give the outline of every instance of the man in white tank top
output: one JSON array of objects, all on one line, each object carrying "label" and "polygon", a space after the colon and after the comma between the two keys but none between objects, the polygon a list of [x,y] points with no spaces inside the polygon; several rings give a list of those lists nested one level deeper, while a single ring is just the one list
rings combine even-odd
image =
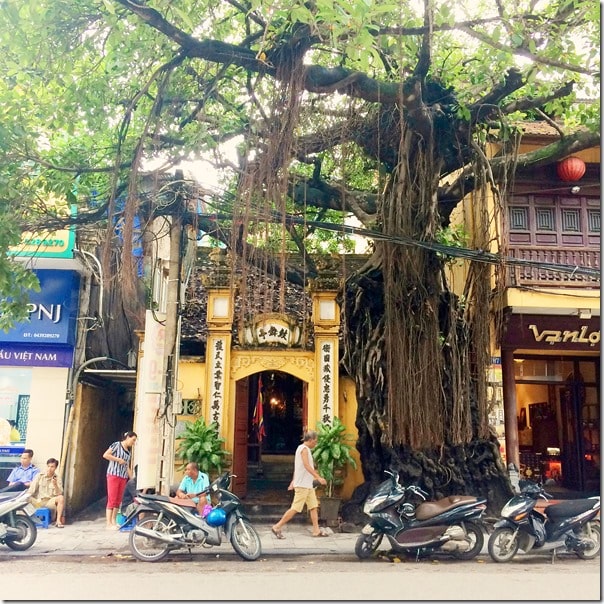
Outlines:
[{"label": "man in white tank top", "polygon": [[294,470],[293,478],[287,490],[294,490],[294,498],[291,506],[277,523],[271,527],[272,533],[279,539],[285,538],[280,529],[306,506],[309,511],[313,529],[311,534],[315,537],[327,536],[320,531],[318,520],[318,502],[312,481],[317,480],[320,484],[325,485],[327,481],[315,471],[312,450],[316,446],[318,436],[316,431],[308,431],[304,434],[303,443],[297,449],[295,453]]}]

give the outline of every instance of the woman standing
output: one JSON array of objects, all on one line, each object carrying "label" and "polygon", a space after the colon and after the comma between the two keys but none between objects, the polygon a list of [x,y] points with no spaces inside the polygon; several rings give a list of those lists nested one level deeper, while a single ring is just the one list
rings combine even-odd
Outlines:
[{"label": "woman standing", "polygon": [[109,464],[107,470],[107,493],[106,516],[107,528],[116,529],[117,525],[116,517],[121,504],[122,499],[127,482],[132,476],[132,471],[130,467],[131,450],[137,438],[137,433],[130,431],[123,434],[123,440],[112,443],[103,455],[103,458],[108,460]]}]

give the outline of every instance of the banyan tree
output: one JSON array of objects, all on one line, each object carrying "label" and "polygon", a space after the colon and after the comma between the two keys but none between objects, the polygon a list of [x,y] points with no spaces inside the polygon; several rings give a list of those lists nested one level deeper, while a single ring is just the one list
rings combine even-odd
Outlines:
[{"label": "banyan tree", "polygon": [[[28,39],[27,49],[11,54],[12,61],[38,60],[27,84],[15,75],[15,82],[38,94],[56,129],[45,132],[49,146],[23,146],[27,160],[46,167],[50,178],[77,177],[79,198],[103,188],[114,212],[117,184],[125,182],[126,226],[135,214],[137,179],[150,159],[161,159],[164,167],[176,165],[184,158],[206,158],[222,172],[223,191],[205,198],[207,205],[195,217],[199,229],[228,247],[240,272],[251,266],[270,277],[278,293],[265,297],[274,305],[284,304],[286,281],[303,285],[317,273],[316,251],[344,249],[353,224],[371,246],[363,267],[340,270],[344,369],[356,381],[358,446],[366,479],[375,482],[390,465],[438,496],[466,490],[487,494],[493,502],[507,494],[509,484],[487,421],[486,368],[489,363],[489,299],[506,266],[481,263],[480,250],[490,250],[494,216],[518,166],[540,166],[599,143],[598,104],[589,102],[598,73],[598,4],[588,1],[449,2],[388,0],[306,1],[165,0],[43,1],[3,3],[15,39]],[[452,290],[447,269],[456,259],[455,246],[442,246],[455,235],[449,220],[457,203],[471,195],[473,226],[459,242],[469,266],[465,286]],[[537,119],[555,125],[560,139],[536,152],[518,154],[518,122]],[[45,86],[62,99],[51,106]]]}]

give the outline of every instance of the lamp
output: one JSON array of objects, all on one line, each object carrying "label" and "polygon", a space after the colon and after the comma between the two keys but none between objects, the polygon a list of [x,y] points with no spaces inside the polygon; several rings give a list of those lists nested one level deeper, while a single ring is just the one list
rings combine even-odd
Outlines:
[{"label": "lamp", "polygon": [[561,181],[570,182],[578,181],[586,173],[586,165],[583,160],[574,156],[566,158],[559,162],[558,162],[556,170]]}]

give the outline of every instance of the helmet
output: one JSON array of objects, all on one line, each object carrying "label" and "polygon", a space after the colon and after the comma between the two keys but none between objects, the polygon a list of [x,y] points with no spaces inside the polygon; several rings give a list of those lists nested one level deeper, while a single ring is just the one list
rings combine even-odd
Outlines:
[{"label": "helmet", "polygon": [[215,527],[222,526],[226,521],[226,515],[225,511],[221,508],[214,508],[206,517],[205,519],[210,526]]}]

